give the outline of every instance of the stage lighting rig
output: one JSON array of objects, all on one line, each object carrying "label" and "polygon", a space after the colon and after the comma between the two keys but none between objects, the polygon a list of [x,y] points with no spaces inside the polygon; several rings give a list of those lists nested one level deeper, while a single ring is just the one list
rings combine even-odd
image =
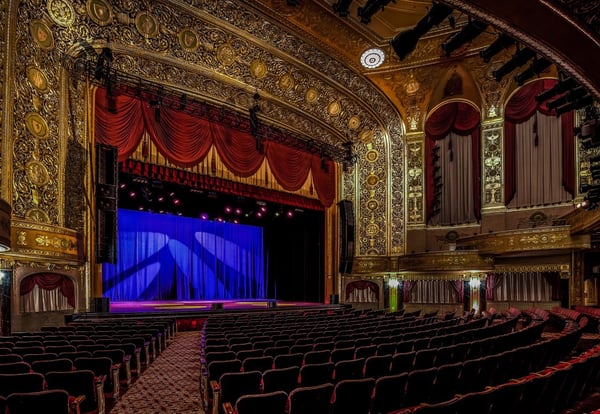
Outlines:
[{"label": "stage lighting rig", "polygon": [[572,89],[577,86],[577,82],[571,77],[567,77],[560,81],[551,88],[541,93],[536,96],[536,100],[541,103],[555,96]]},{"label": "stage lighting rig", "polygon": [[347,17],[349,14],[349,9],[350,5],[352,2],[352,0],[340,0],[338,1],[332,5],[334,11],[341,17]]},{"label": "stage lighting rig", "polygon": [[584,95],[576,98],[571,102],[565,105],[556,108],[556,115],[558,116],[570,111],[580,109],[593,104],[594,98],[588,92]]},{"label": "stage lighting rig", "polygon": [[525,48],[518,50],[516,54],[508,61],[504,63],[501,67],[491,72],[498,83],[503,77],[519,67],[522,66],[535,56],[535,52],[529,48]]},{"label": "stage lighting rig", "polygon": [[361,19],[360,18],[361,23],[365,24],[369,23],[373,15],[377,13],[380,10],[384,11],[384,7],[393,1],[395,4],[395,0],[368,0],[364,7],[359,7],[357,11],[358,15]]},{"label": "stage lighting rig", "polygon": [[564,105],[565,104],[575,102],[579,98],[583,97],[586,93],[586,91],[582,86],[578,86],[567,93],[551,101],[548,101],[546,105],[550,109],[554,109]]},{"label": "stage lighting rig", "polygon": [[503,33],[501,33],[495,41],[486,48],[480,51],[480,55],[485,63],[489,63],[493,57],[499,53],[503,50],[515,44],[515,40],[509,36]]},{"label": "stage lighting rig", "polygon": [[544,58],[536,58],[530,66],[524,71],[518,74],[514,78],[519,85],[523,85],[525,81],[537,75],[538,75],[551,65],[552,63],[548,60]]},{"label": "stage lighting rig", "polygon": [[464,44],[473,40],[484,31],[485,31],[488,26],[487,23],[476,20],[469,20],[468,24],[463,27],[460,31],[450,36],[441,46],[445,53],[447,57],[450,56],[451,52],[457,49]]},{"label": "stage lighting rig", "polygon": [[414,28],[399,33],[389,42],[400,59],[401,61],[408,56],[416,47],[418,40],[433,27],[439,24],[451,14],[453,10],[451,7],[438,3],[434,3],[428,14],[421,19]]}]

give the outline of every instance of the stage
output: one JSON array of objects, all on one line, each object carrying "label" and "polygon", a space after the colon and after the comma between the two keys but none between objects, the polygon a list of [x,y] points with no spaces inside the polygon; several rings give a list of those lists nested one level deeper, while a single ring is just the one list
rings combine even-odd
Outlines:
[{"label": "stage", "polygon": [[272,299],[273,300],[222,300],[200,301],[139,301],[107,302],[108,312],[104,309],[100,311],[95,311],[73,314],[72,321],[91,319],[95,320],[106,319],[145,318],[160,319],[165,318],[181,320],[197,320],[207,318],[208,316],[229,313],[306,311],[321,311],[336,310],[346,307],[342,305],[336,304],[331,305],[322,303],[281,301]]}]

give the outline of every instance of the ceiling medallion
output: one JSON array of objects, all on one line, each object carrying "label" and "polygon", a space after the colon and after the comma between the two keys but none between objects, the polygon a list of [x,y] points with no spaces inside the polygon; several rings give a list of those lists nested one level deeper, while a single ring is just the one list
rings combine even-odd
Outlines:
[{"label": "ceiling medallion", "polygon": [[367,50],[362,54],[360,58],[360,62],[365,68],[372,69],[376,68],[382,65],[385,59],[385,53],[382,49],[376,48],[372,48]]},{"label": "ceiling medallion", "polygon": [[355,130],[356,129],[360,126],[360,120],[357,116],[353,116],[349,119],[348,124],[349,129]]},{"label": "ceiling medallion", "polygon": [[250,68],[250,72],[255,79],[259,79],[263,78],[266,74],[267,73],[267,69],[266,65],[263,61],[259,60],[255,60],[251,63]]},{"label": "ceiling medallion", "polygon": [[89,16],[97,25],[103,26],[111,23],[112,19],[112,9],[110,3],[105,0],[88,0],[86,4],[86,9]]},{"label": "ceiling medallion", "polygon": [[179,43],[183,49],[189,52],[193,52],[197,50],[199,46],[199,42],[197,33],[193,29],[189,28],[183,28],[178,34]]},{"label": "ceiling medallion", "polygon": [[137,14],[135,18],[135,24],[136,28],[141,35],[147,38],[151,38],[156,37],[159,33],[159,25],[156,17],[147,11],[142,11]]},{"label": "ceiling medallion", "polygon": [[319,98],[319,94],[317,90],[313,88],[311,88],[306,91],[305,98],[308,103],[313,103],[317,102],[318,98]]},{"label": "ceiling medallion", "polygon": [[223,66],[228,66],[234,63],[236,55],[235,50],[228,44],[221,44],[217,49],[217,59]]},{"label": "ceiling medallion", "polygon": [[329,116],[336,116],[340,114],[341,110],[341,104],[337,101],[333,101],[335,102],[331,102],[328,107],[328,112]]},{"label": "ceiling medallion", "polygon": [[50,15],[54,22],[64,27],[70,27],[73,23],[75,19],[75,13],[73,7],[69,2],[62,0],[50,0],[47,4],[47,8]]},{"label": "ceiling medallion", "polygon": [[279,80],[279,86],[283,91],[287,91],[292,89],[294,87],[295,83],[294,77],[291,74],[287,73],[281,76]]}]

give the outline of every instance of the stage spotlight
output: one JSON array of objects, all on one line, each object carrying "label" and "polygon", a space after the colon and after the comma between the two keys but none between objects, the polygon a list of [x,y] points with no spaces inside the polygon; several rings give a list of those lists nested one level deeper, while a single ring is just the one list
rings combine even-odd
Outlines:
[{"label": "stage spotlight", "polygon": [[385,6],[393,0],[368,0],[364,7],[358,7],[357,13],[360,18],[361,23],[366,24],[370,22],[372,16],[377,13],[378,10],[383,10]]},{"label": "stage spotlight", "polygon": [[565,104],[573,102],[577,99],[583,97],[587,91],[582,87],[578,86],[567,93],[551,101],[548,101],[546,105],[550,109],[554,109],[562,106]]},{"label": "stage spotlight", "polygon": [[556,115],[558,116],[570,111],[580,109],[586,106],[593,104],[594,100],[590,93],[585,95],[574,100],[574,101],[556,108]]},{"label": "stage spotlight", "polygon": [[349,14],[349,7],[352,2],[352,0],[341,0],[339,1],[338,1],[332,5],[334,11],[337,12],[340,17],[347,17]]},{"label": "stage spotlight", "polygon": [[451,52],[457,49],[464,44],[473,40],[484,31],[488,27],[487,23],[476,20],[470,20],[466,26],[465,26],[458,32],[449,37],[441,46],[447,56],[450,56]]},{"label": "stage spotlight", "polygon": [[544,58],[538,58],[540,59],[535,59],[533,63],[524,71],[518,74],[514,78],[519,85],[523,85],[524,82],[534,76],[539,74],[551,65],[552,63],[548,60]]},{"label": "stage spotlight", "polygon": [[515,40],[509,36],[503,33],[501,33],[495,41],[486,48],[480,51],[480,55],[485,63],[490,62],[491,58],[499,53],[503,50],[515,44]]},{"label": "stage spotlight", "polygon": [[434,26],[438,25],[452,13],[453,9],[448,6],[442,4],[436,3],[432,7],[426,16],[420,20],[414,28],[400,32],[390,40],[390,44],[400,59],[401,60],[405,59],[416,47],[418,40]]},{"label": "stage spotlight", "polygon": [[551,88],[541,93],[536,96],[536,100],[539,102],[543,102],[557,95],[567,91],[577,86],[577,82],[573,78],[569,77],[560,81],[555,85]]},{"label": "stage spotlight", "polygon": [[534,51],[528,48],[523,48],[516,53],[510,60],[506,62],[498,69],[491,72],[498,83],[503,77],[519,67],[522,66],[535,56]]}]

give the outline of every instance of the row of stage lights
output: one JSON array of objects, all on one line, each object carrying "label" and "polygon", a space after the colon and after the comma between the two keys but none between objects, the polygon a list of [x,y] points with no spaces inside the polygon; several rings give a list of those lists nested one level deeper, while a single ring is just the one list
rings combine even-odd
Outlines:
[{"label": "row of stage lights", "polygon": [[[130,208],[153,213],[195,217],[204,220],[210,220],[237,224],[251,222],[260,222],[261,220],[282,218],[293,219],[297,213],[302,213],[303,209],[279,206],[270,206],[265,202],[256,200],[256,206],[242,206],[218,202],[218,194],[213,192],[207,192],[205,196],[208,203],[217,206],[203,211],[198,202],[185,203],[182,198],[177,195],[175,191],[159,192],[143,185],[139,186],[131,186],[124,182],[120,182],[119,187],[121,194],[121,204]],[[190,204],[197,206],[196,213],[183,213],[190,209]],[[191,189],[188,193],[200,195],[205,192]]]},{"label": "row of stage lights", "polygon": [[[551,61],[538,55],[530,48],[521,46],[510,36],[500,33],[495,41],[479,53],[485,63],[489,63],[493,57],[509,47],[515,46],[515,52],[511,58],[496,69],[491,72],[498,83],[507,75],[531,62],[527,68],[514,76],[514,80],[520,85],[542,72],[552,65]],[[456,23],[453,14],[453,8],[447,5],[434,2],[428,12],[413,28],[400,32],[390,40],[390,44],[399,58],[403,60],[414,51],[420,38],[433,28],[448,19],[449,24],[453,29]],[[560,93],[564,94],[553,100],[547,102],[548,108],[556,110],[557,115],[573,110],[580,109],[592,104],[594,100],[591,94],[582,87],[577,85],[570,77],[565,82],[559,84],[545,95],[539,97],[540,103]],[[466,43],[470,42],[489,28],[487,23],[469,17],[468,23],[457,32],[452,34],[442,43],[441,47],[447,57]],[[368,0],[363,7],[357,7],[357,15],[362,23],[367,24],[378,11],[382,11],[392,0]],[[349,16],[352,0],[341,0],[333,3],[332,8],[339,16],[344,17]]]}]

